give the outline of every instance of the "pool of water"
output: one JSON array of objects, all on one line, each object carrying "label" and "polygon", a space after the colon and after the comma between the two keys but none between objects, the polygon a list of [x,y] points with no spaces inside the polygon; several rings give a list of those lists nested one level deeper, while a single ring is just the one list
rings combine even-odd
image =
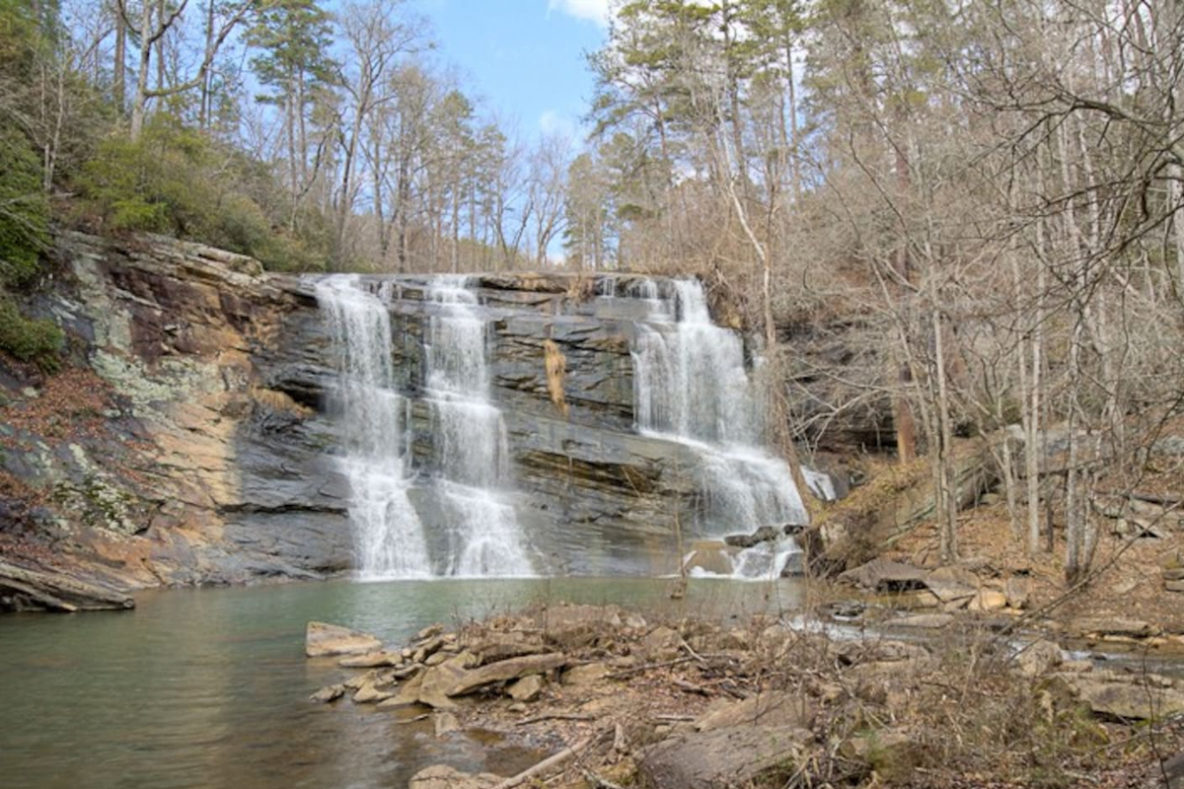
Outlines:
[{"label": "pool of water", "polygon": [[670,580],[616,579],[450,580],[359,584],[345,581],[236,588],[162,591],[141,594],[134,612],[75,615],[13,615],[0,618],[0,787],[401,787],[422,766],[442,762],[509,775],[538,757],[463,736],[434,738],[429,722],[407,722],[410,713],[342,703],[331,707],[309,703],[307,695],[344,674],[330,660],[307,661],[302,654],[305,622],[316,619],[357,627],[397,644],[434,621],[451,625],[545,601],[617,603],[653,613],[728,618],[763,610],[790,611],[798,607],[800,588],[794,580],[756,584],[704,579],[691,580],[684,599],[670,600]]}]

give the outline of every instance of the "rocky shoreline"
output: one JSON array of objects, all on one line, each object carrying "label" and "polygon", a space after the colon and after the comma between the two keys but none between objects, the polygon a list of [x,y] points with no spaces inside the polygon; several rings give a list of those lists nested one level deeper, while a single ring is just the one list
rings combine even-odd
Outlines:
[{"label": "rocky shoreline", "polygon": [[[576,787],[648,786],[654,789],[730,786],[1103,786],[1184,785],[1184,755],[1167,758],[1184,750],[1184,680],[1130,662],[1113,668],[1065,647],[1056,632],[1003,634],[991,613],[961,611],[938,625],[901,634],[853,620],[850,601],[811,611],[717,622],[695,617],[668,621],[620,607],[558,604],[457,627],[430,626],[405,645],[389,647],[370,635],[310,622],[306,653],[337,680],[312,696],[315,702],[371,704],[395,714],[429,719],[438,738],[482,730],[550,754],[514,776],[466,775],[444,764],[426,768],[411,780],[414,789],[511,787],[529,785]],[[1145,622],[1084,621],[1069,635],[1180,647],[1184,656],[1184,634],[1158,632]]]}]

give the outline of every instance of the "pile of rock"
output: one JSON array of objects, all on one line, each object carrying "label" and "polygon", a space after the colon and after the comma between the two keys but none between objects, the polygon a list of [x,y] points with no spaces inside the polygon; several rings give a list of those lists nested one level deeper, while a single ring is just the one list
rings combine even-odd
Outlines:
[{"label": "pile of rock", "polygon": [[[466,775],[441,764],[422,771],[411,780],[412,789],[506,789],[538,779],[565,788],[641,783],[656,789],[732,785],[784,785],[786,776],[800,773],[819,783],[878,775],[883,782],[908,784],[908,772],[940,751],[927,709],[949,701],[933,689],[946,686],[948,667],[965,664],[958,649],[891,640],[869,633],[859,640],[832,639],[820,628],[788,620],[755,619],[743,629],[695,620],[656,624],[616,607],[554,605],[526,614],[470,624],[451,632],[438,625],[422,630],[405,646],[390,648],[371,635],[310,622],[306,643],[309,656],[337,658],[337,665],[356,673],[315,693],[313,699],[326,703],[349,695],[354,702],[386,708],[418,707],[441,737],[458,729],[490,729],[519,744],[552,750],[554,754],[515,776]],[[1016,686],[1017,700],[1039,691],[1051,706],[1067,709],[1084,704],[1105,722],[1153,719],[1184,713],[1184,689],[1177,681],[1145,672],[1100,671],[1090,661],[1070,660],[1056,643],[1036,640],[1015,653],[983,643],[976,648],[1005,659],[983,662]]]},{"label": "pile of rock", "polygon": [[[1028,607],[1031,594],[1028,580],[1020,575],[1002,579],[982,579],[969,569],[961,567],[941,567],[930,570],[905,563],[879,558],[840,574],[839,580],[873,593],[890,593],[898,595],[899,607],[914,608],[939,608],[943,613],[952,614],[962,610],[978,613],[996,612],[1017,614]],[[954,616],[923,616],[928,618],[919,621],[947,623],[954,621]],[[905,625],[910,624],[911,617],[896,623]]]}]

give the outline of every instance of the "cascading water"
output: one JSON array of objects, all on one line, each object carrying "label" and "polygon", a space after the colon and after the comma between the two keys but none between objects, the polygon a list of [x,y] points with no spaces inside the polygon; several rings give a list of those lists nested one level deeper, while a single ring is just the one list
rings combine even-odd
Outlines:
[{"label": "cascading water", "polygon": [[477,297],[465,287],[464,277],[439,277],[424,295],[435,306],[428,332],[425,394],[433,413],[434,459],[449,545],[446,574],[465,576],[530,576],[534,572],[514,509],[507,499],[508,453],[504,422],[500,410],[490,402],[490,376],[486,358],[486,324],[477,311]]},{"label": "cascading water", "polygon": [[393,389],[391,331],[388,309],[389,285],[372,293],[356,275],[335,275],[317,281],[315,291],[319,306],[328,317],[331,332],[342,361],[335,394],[341,408],[346,455],[339,461],[351,488],[349,511],[359,576],[366,580],[401,577],[426,577],[432,574],[422,525],[407,495],[410,482],[405,459],[409,443],[402,428],[406,417],[407,402]]},{"label": "cascading water", "polygon": [[[659,299],[655,282],[635,285],[633,295],[651,304],[649,320],[639,326],[634,352],[636,421],[640,433],[680,442],[694,450],[699,460],[699,485],[703,498],[700,527],[707,536],[754,532],[758,527],[788,523],[805,524],[808,518],[787,463],[760,447],[760,408],[744,364],[743,345],[738,335],[711,322],[703,290],[696,280],[673,280],[671,298]],[[776,543],[756,545],[734,559],[734,576],[753,578],[779,575],[789,556],[797,550],[791,538]]]}]

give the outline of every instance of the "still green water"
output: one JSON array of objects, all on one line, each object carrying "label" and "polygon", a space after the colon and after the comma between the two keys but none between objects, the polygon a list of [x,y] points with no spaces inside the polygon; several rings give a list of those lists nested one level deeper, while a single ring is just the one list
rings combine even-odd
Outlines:
[{"label": "still green water", "polygon": [[178,590],[142,594],[134,612],[75,615],[14,615],[0,618],[0,787],[403,787],[414,772],[435,762],[511,775],[540,755],[458,735],[435,739],[429,723],[405,723],[410,715],[342,701],[330,707],[309,703],[308,694],[347,674],[329,661],[303,658],[303,633],[307,620],[324,620],[369,631],[392,643],[400,643],[433,621],[451,625],[545,601],[620,603],[652,614],[736,617],[763,610],[790,611],[798,606],[799,586],[792,580],[760,584],[693,579],[684,600],[669,600],[670,581],[615,578],[609,579],[474,580],[374,583],[335,582],[221,589]]}]

